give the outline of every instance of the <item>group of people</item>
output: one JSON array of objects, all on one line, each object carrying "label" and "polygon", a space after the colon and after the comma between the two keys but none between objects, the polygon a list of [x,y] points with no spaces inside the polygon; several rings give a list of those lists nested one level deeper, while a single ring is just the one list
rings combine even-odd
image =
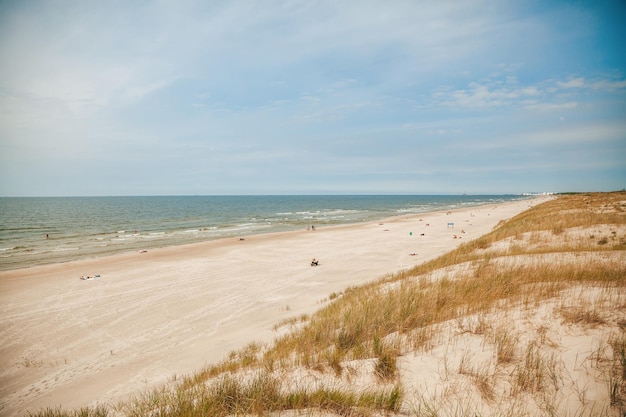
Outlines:
[{"label": "group of people", "polygon": [[100,278],[100,274],[97,274],[93,275],[84,275],[79,278],[82,280],[92,280],[98,278]]}]

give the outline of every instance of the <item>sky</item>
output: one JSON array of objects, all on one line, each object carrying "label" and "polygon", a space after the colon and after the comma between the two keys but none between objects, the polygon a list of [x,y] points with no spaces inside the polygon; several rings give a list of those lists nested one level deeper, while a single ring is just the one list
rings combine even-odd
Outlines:
[{"label": "sky", "polygon": [[534,192],[608,191],[626,189],[626,1],[480,0],[409,1],[173,0],[152,1],[0,0],[0,196],[323,194],[495,194]]}]

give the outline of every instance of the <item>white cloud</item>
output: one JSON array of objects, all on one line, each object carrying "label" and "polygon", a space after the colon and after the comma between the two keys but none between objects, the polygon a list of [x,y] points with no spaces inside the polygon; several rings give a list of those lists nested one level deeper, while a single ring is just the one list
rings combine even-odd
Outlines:
[{"label": "white cloud", "polygon": [[600,80],[594,82],[590,84],[591,87],[598,90],[603,90],[611,92],[617,92],[626,89],[626,80]]},{"label": "white cloud", "polygon": [[601,90],[609,92],[617,92],[626,89],[626,80],[612,79],[598,79],[591,81],[586,80],[582,77],[570,79],[564,82],[556,82],[557,86],[563,89],[582,88],[587,88],[597,90]]},{"label": "white cloud", "polygon": [[473,82],[468,85],[468,88],[451,91],[445,91],[434,93],[434,100],[445,106],[472,108],[480,108],[497,107],[518,104],[521,100],[540,95],[541,91],[536,86],[517,87],[513,86],[497,87],[481,84]]},{"label": "white cloud", "polygon": [[575,102],[555,103],[549,103],[534,102],[523,105],[527,109],[539,111],[550,111],[569,110],[578,107],[579,103]]},{"label": "white cloud", "polygon": [[[577,108],[580,102],[571,99],[586,91],[595,90],[610,93],[618,93],[626,89],[626,80],[597,80],[590,83],[583,78],[571,78],[566,81],[543,80],[533,85],[522,85],[516,77],[510,75],[505,77],[505,81],[495,78],[493,73],[488,80],[481,83],[477,82],[470,82],[466,88],[453,90],[449,89],[440,90],[433,93],[433,101],[441,105],[452,107],[459,107],[471,109],[482,109],[509,106],[522,106],[528,109],[539,110],[565,110]],[[568,101],[562,100],[569,97]],[[561,94],[566,91],[567,95]]]},{"label": "white cloud", "polygon": [[557,82],[557,85],[562,88],[580,88],[585,86],[585,79],[583,78],[574,78],[564,82]]}]

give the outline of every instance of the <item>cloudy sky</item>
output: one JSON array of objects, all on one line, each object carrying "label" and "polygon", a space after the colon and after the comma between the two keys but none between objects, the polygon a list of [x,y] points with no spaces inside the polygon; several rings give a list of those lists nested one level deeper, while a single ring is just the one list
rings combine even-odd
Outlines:
[{"label": "cloudy sky", "polygon": [[0,1],[0,196],[251,194],[429,194],[606,191],[626,188],[626,4],[622,1],[419,1],[315,1],[249,0],[77,1]]}]

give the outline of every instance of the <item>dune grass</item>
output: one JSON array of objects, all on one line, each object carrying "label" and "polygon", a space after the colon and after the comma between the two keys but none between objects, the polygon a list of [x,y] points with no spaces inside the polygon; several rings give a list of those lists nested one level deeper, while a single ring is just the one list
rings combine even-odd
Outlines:
[{"label": "dune grass", "polygon": [[286,391],[282,380],[260,370],[247,378],[236,377],[227,373],[220,376],[210,384],[195,384],[184,389],[171,390],[166,387],[159,390],[149,392],[124,405],[119,409],[127,416],[138,416],[156,415],[164,417],[171,416],[208,416],[261,415],[269,410],[275,411],[312,408],[329,410],[342,415],[359,408],[380,408],[392,410],[397,408],[401,396],[398,386],[387,390],[381,390],[360,392],[329,388],[308,389],[302,388]]},{"label": "dune grass", "polygon": [[[231,354],[220,363],[210,366],[169,386],[147,392],[109,411],[128,416],[201,416],[267,415],[292,410],[319,410],[341,416],[407,412],[397,361],[404,354],[431,348],[438,325],[455,320],[464,331],[487,335],[497,352],[496,366],[507,369],[512,378],[510,393],[515,396],[540,393],[547,397],[563,384],[555,358],[539,349],[546,337],[521,344],[512,330],[504,327],[494,328],[480,320],[481,314],[515,306],[532,308],[572,287],[590,284],[609,294],[626,286],[626,233],[626,192],[564,195],[530,209],[499,225],[490,233],[460,246],[450,253],[406,271],[332,295],[330,304],[315,314],[288,320],[276,326],[299,324],[297,328],[279,338],[269,347],[253,343]],[[614,353],[610,359],[604,358],[612,408],[623,410],[626,398],[626,340],[623,331],[608,338],[605,347]],[[469,376],[485,401],[495,399],[495,374],[462,361],[457,372]],[[578,325],[599,326],[607,322],[591,305],[561,306],[559,312],[564,322]],[[346,381],[352,377],[350,363],[372,360],[372,383],[365,389],[334,381]],[[298,369],[330,377],[315,384],[301,386],[283,375]],[[108,416],[106,407],[72,412],[45,409],[35,416]],[[439,415],[435,406],[422,399],[411,411],[420,415]],[[561,256],[567,253],[589,254],[584,263]],[[527,415],[512,408],[500,415]],[[624,312],[626,303],[618,298],[616,308]],[[471,415],[470,406],[465,414],[463,406],[456,415]],[[595,236],[594,229],[606,232],[605,236]],[[472,322],[464,319],[471,316],[480,318]],[[599,257],[599,252],[618,256]]]}]

